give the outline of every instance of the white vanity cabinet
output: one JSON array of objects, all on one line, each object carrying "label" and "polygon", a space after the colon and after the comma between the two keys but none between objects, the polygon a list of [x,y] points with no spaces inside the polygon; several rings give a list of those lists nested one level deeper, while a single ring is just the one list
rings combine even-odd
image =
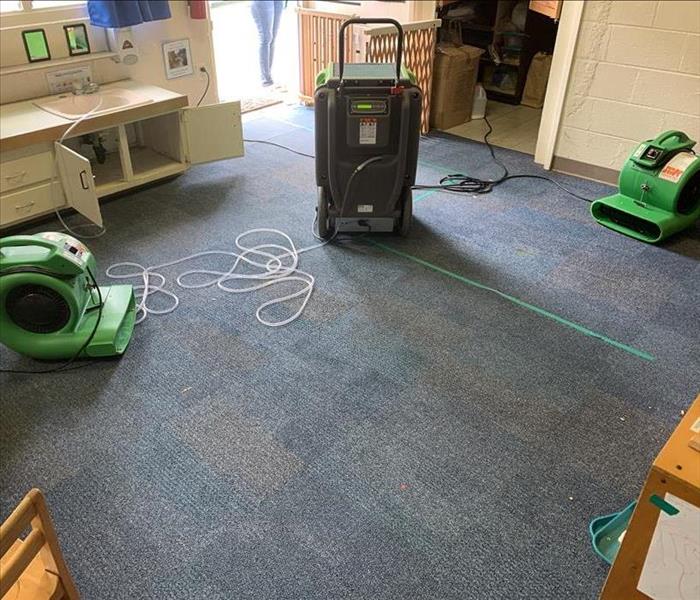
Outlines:
[{"label": "white vanity cabinet", "polygon": [[[53,212],[57,208],[71,207],[99,226],[103,222],[97,199],[184,172],[190,165],[243,156],[243,147],[240,102],[229,102],[201,107],[187,107],[137,120],[128,120],[128,113],[110,113],[110,126],[92,129],[87,120],[76,136],[67,138],[62,142],[45,142],[0,152],[0,227],[6,227]],[[104,151],[100,163],[90,144],[84,143],[89,134],[102,145]]]}]

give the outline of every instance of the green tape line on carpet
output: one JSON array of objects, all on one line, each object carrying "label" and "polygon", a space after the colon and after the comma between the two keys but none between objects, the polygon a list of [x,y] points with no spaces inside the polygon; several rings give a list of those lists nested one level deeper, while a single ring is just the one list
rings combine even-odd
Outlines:
[{"label": "green tape line on carpet", "polygon": [[423,200],[429,196],[433,195],[438,190],[427,190],[415,195],[412,199],[413,203],[415,203]]},{"label": "green tape line on carpet", "polygon": [[521,307],[575,330],[580,333],[597,339],[647,361],[654,361],[655,357],[648,353],[608,337],[572,321],[492,287],[468,278],[412,255],[382,243],[369,239],[370,243],[384,250],[402,257],[473,287],[493,293]]},{"label": "green tape line on carpet", "polygon": [[443,165],[439,165],[430,161],[427,161],[423,159],[419,159],[418,162],[419,165],[423,165],[427,167],[438,171],[444,173],[460,173],[462,170],[455,168],[451,167],[447,167]]}]

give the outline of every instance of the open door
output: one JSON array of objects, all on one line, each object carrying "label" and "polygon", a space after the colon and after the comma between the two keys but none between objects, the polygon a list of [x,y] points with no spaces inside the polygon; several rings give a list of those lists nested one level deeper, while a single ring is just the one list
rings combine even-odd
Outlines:
[{"label": "open door", "polygon": [[55,150],[59,173],[67,203],[71,207],[101,228],[103,223],[97,196],[91,167],[88,159],[56,141]]},{"label": "open door", "polygon": [[240,101],[234,101],[225,103],[182,109],[182,115],[186,161],[191,164],[198,164],[243,156],[244,152],[243,146]]}]

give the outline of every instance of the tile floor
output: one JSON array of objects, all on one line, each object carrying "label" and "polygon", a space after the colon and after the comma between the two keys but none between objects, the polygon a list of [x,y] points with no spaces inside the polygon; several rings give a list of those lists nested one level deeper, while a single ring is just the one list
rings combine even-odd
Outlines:
[{"label": "tile floor", "polygon": [[[493,130],[488,140],[495,146],[506,148],[534,155],[542,110],[520,105],[512,105],[493,101],[489,101],[487,105],[487,116],[492,126]],[[488,130],[485,120],[481,119],[468,122],[446,130],[449,133],[470,139],[481,141]]]}]

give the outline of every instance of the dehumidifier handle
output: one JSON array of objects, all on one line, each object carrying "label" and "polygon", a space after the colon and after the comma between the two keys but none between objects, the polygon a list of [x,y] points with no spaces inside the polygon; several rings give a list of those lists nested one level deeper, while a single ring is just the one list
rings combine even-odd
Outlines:
[{"label": "dehumidifier handle", "polygon": [[339,70],[338,77],[341,82],[343,77],[345,50],[345,29],[349,26],[355,24],[385,24],[392,25],[397,29],[398,35],[397,40],[396,79],[397,85],[401,77],[401,65],[403,46],[403,30],[399,22],[394,19],[386,18],[353,18],[345,21],[341,26],[339,32]]}]

